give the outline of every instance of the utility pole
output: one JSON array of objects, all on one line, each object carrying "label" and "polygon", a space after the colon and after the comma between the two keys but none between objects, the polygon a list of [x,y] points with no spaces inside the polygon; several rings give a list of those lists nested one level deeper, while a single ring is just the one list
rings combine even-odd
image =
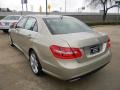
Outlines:
[{"label": "utility pole", "polygon": [[24,4],[26,4],[26,11],[28,11],[28,5],[27,7],[28,1],[29,0],[24,0]]},{"label": "utility pole", "polygon": [[24,11],[23,6],[23,0],[21,0],[22,9],[22,13]]},{"label": "utility pole", "polygon": [[21,0],[22,9],[21,14],[22,16],[23,14],[24,9],[23,6],[23,0]]},{"label": "utility pole", "polygon": [[26,11],[28,11],[28,9],[27,5],[28,1],[26,0],[21,0],[22,7],[22,11],[24,11],[23,5],[26,4]]},{"label": "utility pole", "polygon": [[46,1],[46,16],[48,14],[48,10],[47,5],[48,7],[47,3],[47,0]]},{"label": "utility pole", "polygon": [[28,7],[26,2],[26,11],[28,11]]},{"label": "utility pole", "polygon": [[23,3],[22,6],[22,11],[24,11],[23,7]]}]

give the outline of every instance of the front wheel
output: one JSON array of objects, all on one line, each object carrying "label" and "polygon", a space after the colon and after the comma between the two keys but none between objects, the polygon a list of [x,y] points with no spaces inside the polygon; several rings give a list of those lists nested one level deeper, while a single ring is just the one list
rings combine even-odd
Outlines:
[{"label": "front wheel", "polygon": [[42,72],[42,68],[39,62],[39,60],[35,52],[33,51],[31,51],[29,56],[30,64],[32,70],[35,75],[40,75],[44,72]]},{"label": "front wheel", "polygon": [[3,30],[4,33],[8,33],[8,30]]}]

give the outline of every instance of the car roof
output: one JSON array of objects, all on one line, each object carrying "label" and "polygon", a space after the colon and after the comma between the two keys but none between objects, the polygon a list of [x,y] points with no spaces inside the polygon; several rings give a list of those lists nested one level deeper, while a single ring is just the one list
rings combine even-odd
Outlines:
[{"label": "car roof", "polygon": [[39,18],[59,18],[64,17],[68,17],[68,16],[56,15],[26,15],[22,17],[25,17],[26,16]]},{"label": "car roof", "polygon": [[7,15],[10,16],[22,16],[20,15]]}]

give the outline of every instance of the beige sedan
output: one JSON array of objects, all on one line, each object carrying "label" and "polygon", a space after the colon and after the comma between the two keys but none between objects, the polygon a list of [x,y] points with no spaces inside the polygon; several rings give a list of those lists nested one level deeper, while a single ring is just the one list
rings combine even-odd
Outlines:
[{"label": "beige sedan", "polygon": [[63,80],[70,80],[84,75],[100,68],[104,66],[110,62],[111,57],[111,53],[110,46],[111,48],[110,39],[106,34],[99,32],[100,33],[91,30],[89,27],[79,20],[76,19],[72,17],[64,16],[48,15],[44,15],[42,16],[25,16],[19,21],[15,27],[10,29],[9,38],[10,36],[11,46],[15,46],[23,52],[25,56],[29,59],[32,70],[36,75],[41,75],[43,71],[51,75]]}]

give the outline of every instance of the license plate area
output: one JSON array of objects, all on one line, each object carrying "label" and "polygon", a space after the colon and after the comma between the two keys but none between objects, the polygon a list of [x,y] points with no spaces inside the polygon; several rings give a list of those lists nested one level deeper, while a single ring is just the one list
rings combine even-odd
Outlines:
[{"label": "license plate area", "polygon": [[10,24],[7,22],[5,22],[5,25],[8,26]]},{"label": "license plate area", "polygon": [[100,45],[92,45],[94,46],[90,46],[90,55],[99,53],[100,51]]}]

